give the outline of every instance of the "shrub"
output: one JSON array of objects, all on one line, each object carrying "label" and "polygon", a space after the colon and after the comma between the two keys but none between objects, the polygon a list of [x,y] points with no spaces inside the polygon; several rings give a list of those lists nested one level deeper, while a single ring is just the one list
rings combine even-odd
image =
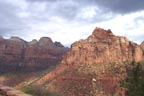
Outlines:
[{"label": "shrub", "polygon": [[144,75],[143,64],[141,63],[137,63],[133,61],[132,63],[127,65],[126,68],[127,72],[127,76],[126,79],[121,82],[122,87],[125,87],[127,89],[126,94],[126,96],[144,96],[144,90],[143,92],[144,88]]}]

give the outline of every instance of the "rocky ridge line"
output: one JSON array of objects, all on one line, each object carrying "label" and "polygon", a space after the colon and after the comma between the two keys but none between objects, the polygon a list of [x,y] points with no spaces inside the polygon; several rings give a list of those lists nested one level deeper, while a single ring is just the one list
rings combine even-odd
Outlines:
[{"label": "rocky ridge line", "polygon": [[51,66],[55,66],[60,61],[62,57],[69,49],[64,47],[60,42],[54,42],[48,37],[41,37],[39,41],[35,40],[33,40],[30,42],[28,42],[18,37],[12,37],[9,39],[4,39],[1,35],[0,42],[0,72],[16,70],[22,69],[20,70],[27,69],[26,71],[28,71],[38,69],[43,69],[47,68]]},{"label": "rocky ridge line", "polygon": [[139,61],[144,61],[144,52],[142,48],[144,48],[143,44],[142,42],[141,46],[131,41],[130,41],[125,37],[120,36],[116,36],[110,31],[112,30],[105,30],[100,28],[96,28],[93,32],[87,39],[78,41],[73,44],[72,43],[71,50],[66,56],[67,57],[63,59],[62,63],[64,64],[73,65],[88,64],[105,63],[115,62],[120,63],[127,61],[133,61],[133,60],[138,62]]},{"label": "rocky ridge line", "polygon": [[[100,28],[96,28],[93,32],[88,38],[84,40],[82,39],[72,44],[70,51],[66,53],[66,54],[63,58],[60,65],[55,68],[56,69],[52,71],[39,80],[37,82],[38,85],[46,84],[44,83],[50,81],[59,76],[59,75],[67,70],[72,70],[80,66],[97,66],[97,65],[102,68],[104,70],[109,68],[107,68],[102,67],[105,66],[110,66],[109,63],[123,64],[123,62],[127,62],[128,61],[130,62],[134,60],[138,62],[140,61],[144,61],[144,50],[142,50],[142,46],[139,45],[133,42],[128,40],[126,37],[120,36],[116,36],[110,31],[112,30],[105,30]],[[101,67],[100,65],[101,65],[103,66]],[[96,71],[98,71],[97,69]]]}]

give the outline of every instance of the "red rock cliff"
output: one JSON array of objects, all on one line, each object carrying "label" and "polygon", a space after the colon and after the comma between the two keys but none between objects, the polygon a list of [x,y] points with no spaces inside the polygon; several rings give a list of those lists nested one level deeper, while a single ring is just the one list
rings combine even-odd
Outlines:
[{"label": "red rock cliff", "polygon": [[131,61],[133,60],[138,61],[142,61],[144,60],[144,56],[143,52],[144,52],[140,46],[135,43],[134,43],[130,41],[125,37],[120,36],[116,36],[110,31],[112,30],[105,30],[100,28],[96,28],[93,32],[87,39],[78,41],[73,44],[72,43],[71,50],[72,51],[68,52],[68,53],[62,62],[62,63],[70,65],[88,64],[103,63],[116,62],[120,63],[124,61]]},{"label": "red rock cliff", "polygon": [[[61,62],[61,63],[57,68],[46,75],[37,82],[39,84],[43,84],[48,81],[51,80],[56,77],[60,74],[64,72],[66,70],[70,70],[77,67],[82,65],[82,66],[86,64],[91,66],[96,65],[99,63],[104,63],[100,65],[103,66],[104,66],[104,64],[114,63],[115,62],[119,64],[125,61],[134,61],[132,60],[139,61],[144,61],[144,52],[140,46],[140,45],[137,44],[130,41],[125,37],[120,36],[116,36],[110,31],[112,30],[105,30],[100,28],[96,28],[93,32],[88,38],[84,40],[80,40],[72,44],[70,51],[66,54]],[[97,67],[97,71],[99,70]],[[105,69],[107,69],[106,67]]]},{"label": "red rock cliff", "polygon": [[144,40],[140,45],[143,50],[144,50]]},{"label": "red rock cliff", "polygon": [[[50,66],[55,66],[61,59],[64,53],[65,54],[68,50],[68,48],[66,48],[58,42],[54,43],[53,42],[49,37],[42,37],[39,41],[35,40],[30,41],[32,42],[27,42],[23,40],[18,37],[12,37],[9,39],[3,39],[1,36],[0,41],[0,71],[12,70],[16,70],[21,68],[31,70],[48,68]],[[59,47],[58,45],[59,43]]]}]

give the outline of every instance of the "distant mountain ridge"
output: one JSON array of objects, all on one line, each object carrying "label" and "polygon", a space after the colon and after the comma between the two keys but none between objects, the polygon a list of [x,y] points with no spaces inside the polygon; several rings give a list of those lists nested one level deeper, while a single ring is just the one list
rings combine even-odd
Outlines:
[{"label": "distant mountain ridge", "polygon": [[39,41],[35,40],[33,40],[30,42],[28,42],[18,37],[12,37],[9,39],[4,39],[1,35],[0,42],[0,72],[8,71],[19,70],[19,69],[23,70],[28,69],[25,71],[30,71],[34,70],[45,69],[51,66],[53,66],[57,65],[59,61],[60,61],[62,57],[62,56],[70,49],[65,47],[59,42],[54,42],[48,37],[41,37]]}]

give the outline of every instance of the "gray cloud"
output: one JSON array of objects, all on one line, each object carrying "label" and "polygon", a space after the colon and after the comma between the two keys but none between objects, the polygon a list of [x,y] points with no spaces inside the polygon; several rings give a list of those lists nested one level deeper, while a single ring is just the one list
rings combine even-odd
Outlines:
[{"label": "gray cloud", "polygon": [[28,0],[26,1],[35,2],[55,2],[59,0]]},{"label": "gray cloud", "polygon": [[[33,35],[37,35],[38,32],[40,34],[42,35],[46,33],[46,35],[50,35],[54,32],[56,33],[60,31],[62,32],[66,29],[65,26],[69,27],[70,26],[74,25],[72,26],[76,27],[75,24],[82,25],[80,26],[86,25],[88,26],[92,24],[98,23],[104,21],[112,20],[114,18],[118,15],[121,14],[125,15],[126,14],[133,13],[139,11],[144,10],[144,0],[20,0],[15,0],[11,2],[8,2],[11,0],[7,0],[3,1],[0,1],[0,22],[1,20],[0,29],[0,35],[6,36],[11,35],[15,35],[28,37],[28,34],[32,33],[30,37],[33,37]],[[142,22],[144,19],[142,16],[135,18],[134,22],[139,26],[140,25],[136,23]],[[91,9],[86,10],[88,9],[86,8],[91,8],[92,6],[92,11],[96,12],[93,14],[91,13]],[[73,30],[71,27],[67,29],[67,31],[69,31],[68,29]],[[132,29],[131,26],[128,30]],[[87,15],[93,15],[91,16],[85,16]],[[35,33],[34,34],[35,30],[37,33]],[[58,20],[60,20],[60,24],[59,22]],[[21,14],[21,16],[18,15]],[[54,16],[54,21],[53,19]]]},{"label": "gray cloud", "polygon": [[74,4],[69,5],[65,4],[66,5],[58,4],[60,5],[59,8],[58,8],[54,11],[57,12],[58,15],[68,19],[72,19],[71,20],[75,18],[75,17],[78,12],[79,8],[77,5],[72,5]]},{"label": "gray cloud", "polygon": [[94,0],[97,5],[106,9],[115,13],[115,12],[118,13],[124,14],[132,12],[144,10],[144,5],[143,7],[144,3],[144,0],[104,0],[106,1],[100,0]]},{"label": "gray cloud", "polygon": [[139,24],[139,22],[144,22],[144,17],[142,16],[138,16],[140,17],[135,18],[134,22],[136,23],[134,24]]},{"label": "gray cloud", "polygon": [[[25,0],[31,3],[37,2],[42,3],[47,3],[47,7],[45,11],[46,12],[50,15],[56,15],[65,19],[70,20],[75,20],[88,22],[92,23],[95,22],[99,22],[107,20],[114,18],[116,14],[127,14],[133,12],[144,10],[144,0]],[[89,18],[84,19],[80,17],[77,18],[77,15],[79,15],[81,10],[86,7],[88,7],[89,6],[94,6],[98,7],[98,10],[95,10],[97,14],[93,17],[88,19]],[[111,17],[109,13],[113,13],[111,15]]]},{"label": "gray cloud", "polygon": [[[73,20],[77,17],[76,16],[79,12],[79,11],[82,7],[83,6],[78,6],[80,5],[76,2],[71,0],[26,0],[29,5],[27,11],[28,12],[31,14],[31,18],[34,20],[39,21],[43,20],[41,21],[49,21],[50,18],[54,16],[56,16],[64,19],[65,20]],[[42,9],[38,7],[41,5],[45,5],[45,7],[43,10],[39,10]],[[38,6],[35,6],[36,5]],[[39,8],[36,8],[37,7]]]},{"label": "gray cloud", "polygon": [[[144,3],[144,0],[28,0],[26,1],[37,2],[55,2],[55,3],[60,1],[63,2],[71,1],[79,3],[79,7],[85,6],[94,5],[98,6],[104,10],[105,8],[105,10],[114,12],[123,14],[132,12],[144,10],[144,5],[143,7]],[[75,11],[74,9],[73,11]]]},{"label": "gray cloud", "polygon": [[16,7],[12,5],[7,2],[1,1],[0,4],[0,22],[1,20],[0,27],[0,35],[5,36],[9,35],[9,34],[13,35],[17,34],[21,34],[22,30],[23,30],[27,27],[26,26],[22,21],[21,18],[19,18],[17,14],[18,12],[18,11],[17,7]]},{"label": "gray cloud", "polygon": [[99,6],[99,8],[103,9],[101,10],[110,11],[116,13],[124,14],[128,13],[133,12],[144,10],[144,5],[143,7],[144,3],[144,0],[74,0],[76,1],[86,5],[94,5]]}]

